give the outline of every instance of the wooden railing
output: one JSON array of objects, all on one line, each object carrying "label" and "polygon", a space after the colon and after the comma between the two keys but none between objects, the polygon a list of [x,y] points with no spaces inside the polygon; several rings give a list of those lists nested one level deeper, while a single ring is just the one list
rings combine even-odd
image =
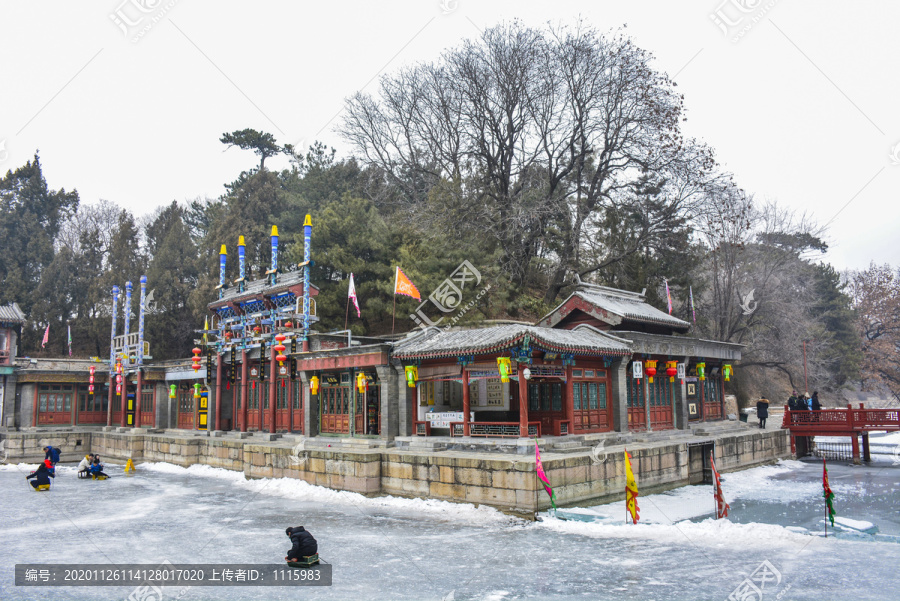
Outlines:
[{"label": "wooden railing", "polygon": [[857,410],[848,404],[846,409],[797,410],[791,411],[786,405],[784,413],[782,428],[815,433],[825,433],[855,432],[877,430],[900,430],[900,409],[866,409],[862,403]]},{"label": "wooden railing", "polygon": [[[520,426],[519,422],[470,422],[469,426],[470,430],[470,436],[475,437],[505,437],[516,438],[520,437]],[[458,437],[464,435],[463,422],[451,422],[450,427],[451,436]],[[540,421],[534,422],[528,422],[528,437],[540,437]]]}]

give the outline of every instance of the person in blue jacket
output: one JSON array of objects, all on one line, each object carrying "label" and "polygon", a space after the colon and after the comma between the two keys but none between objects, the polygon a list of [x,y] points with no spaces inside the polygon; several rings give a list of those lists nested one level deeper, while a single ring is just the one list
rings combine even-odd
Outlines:
[{"label": "person in blue jacket", "polygon": [[54,467],[60,460],[60,449],[48,445],[43,448],[45,451],[45,460],[50,460]]},{"label": "person in blue jacket", "polygon": [[99,460],[99,456],[95,456],[94,461],[90,469],[91,475],[95,477],[110,477],[102,471],[103,467]]},{"label": "person in blue jacket", "polygon": [[34,481],[29,483],[36,489],[42,485],[50,485],[50,478],[55,478],[55,475],[51,461],[47,458],[43,463],[39,465],[38,469],[26,476],[26,480],[34,478]]}]

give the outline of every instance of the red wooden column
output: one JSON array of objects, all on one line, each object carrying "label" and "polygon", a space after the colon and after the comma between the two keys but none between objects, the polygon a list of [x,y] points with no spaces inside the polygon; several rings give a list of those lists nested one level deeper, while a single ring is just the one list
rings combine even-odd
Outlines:
[{"label": "red wooden column", "polygon": [[415,437],[416,431],[415,422],[417,418],[418,408],[418,381],[412,389],[411,394],[411,405],[410,417],[411,421],[410,423],[411,427],[410,434]]},{"label": "red wooden column", "polygon": [[73,384],[73,408],[71,414],[71,425],[74,426],[77,424],[78,411],[79,391],[79,384]]},{"label": "red wooden column", "polygon": [[269,413],[268,417],[269,423],[269,432],[274,434],[276,431],[276,382],[277,378],[276,367],[276,352],[274,349],[274,345],[270,345],[270,365],[269,374],[270,378],[269,385]]},{"label": "red wooden column", "polygon": [[216,374],[216,387],[215,406],[214,429],[218,431],[221,429],[221,418],[220,420],[221,410],[220,404],[221,400],[223,367],[223,359],[224,355],[217,353],[216,357],[217,361]]},{"label": "red wooden column", "polygon": [[123,381],[121,387],[120,403],[121,415],[121,427],[126,427],[127,415],[126,406],[127,408],[127,390],[128,384],[127,379],[127,375],[124,370],[124,365],[123,367]]},{"label": "red wooden column", "polygon": [[135,416],[134,427],[141,428],[141,407],[142,387],[143,381],[141,368],[139,367],[137,371],[137,388],[135,397]]},{"label": "red wooden column", "polygon": [[520,437],[527,438],[528,436],[528,414],[527,391],[527,382],[524,376],[524,370],[527,366],[523,367],[520,363],[518,367],[519,410],[520,408]]},{"label": "red wooden column", "polygon": [[469,419],[470,413],[470,401],[469,378],[469,373],[464,364],[462,368],[463,402],[463,435],[467,437],[470,436],[470,423]]},{"label": "red wooden column", "polygon": [[247,350],[243,348],[241,356],[242,365],[241,374],[241,389],[242,417],[240,429],[241,432],[247,432],[248,412],[248,398],[249,392],[247,386],[248,369],[247,356]]},{"label": "red wooden column", "polygon": [[[569,434],[574,434],[575,428],[574,403],[574,393],[573,370],[572,366],[568,365],[565,369],[566,384],[565,385],[566,395],[565,406],[566,418],[569,422]],[[611,394],[608,401],[611,402]]]},{"label": "red wooden column", "polygon": [[110,375],[108,378],[108,397],[107,420],[106,425],[111,427],[112,423],[113,404],[114,394],[114,375]]}]

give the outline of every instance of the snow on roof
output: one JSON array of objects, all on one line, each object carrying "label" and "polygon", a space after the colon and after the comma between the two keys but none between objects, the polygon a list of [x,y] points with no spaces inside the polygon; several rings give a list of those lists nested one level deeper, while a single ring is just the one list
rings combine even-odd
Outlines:
[{"label": "snow on roof", "polygon": [[668,314],[647,303],[643,294],[600,286],[584,284],[552,311],[538,322],[548,326],[550,317],[560,310],[572,297],[576,296],[593,305],[625,320],[669,326],[677,330],[686,332],[690,329],[691,324]]},{"label": "snow on roof", "polygon": [[592,355],[631,355],[630,344],[626,341],[593,328],[585,326],[570,330],[561,330],[535,326],[511,324],[491,327],[450,331],[431,328],[422,333],[397,342],[393,354],[399,358],[415,358],[446,357],[473,354],[486,354],[508,349],[519,344],[527,335],[532,346],[555,352]]},{"label": "snow on roof", "polygon": [[8,305],[4,305],[0,306],[0,322],[24,324],[26,320],[24,313],[18,305],[18,304],[14,302]]}]

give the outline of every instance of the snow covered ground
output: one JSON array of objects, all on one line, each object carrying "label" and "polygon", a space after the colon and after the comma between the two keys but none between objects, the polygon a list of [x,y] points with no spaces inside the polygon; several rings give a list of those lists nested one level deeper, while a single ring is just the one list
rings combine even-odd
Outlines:
[{"label": "snow covered ground", "polygon": [[[505,601],[516,599],[655,600],[726,600],[734,591],[755,593],[735,599],[900,599],[893,574],[900,557],[899,468],[886,453],[870,466],[828,464],[836,509],[848,532],[822,539],[821,462],[793,461],[724,475],[723,489],[732,509],[729,520],[712,521],[712,487],[696,486],[639,498],[642,519],[638,525],[625,525],[623,503],[565,510],[536,524],[512,518],[490,508],[428,500],[387,497],[372,498],[320,488],[292,479],[244,480],[242,474],[199,465],[186,469],[166,464],[143,464],[135,476],[125,476],[119,466],[108,466],[113,478],[104,482],[77,480],[73,468],[62,466],[50,493],[33,493],[23,478],[34,466],[0,466],[0,562],[0,599],[127,599],[133,588],[15,588],[12,567],[17,563],[264,563],[279,562],[289,547],[284,527],[303,524],[317,537],[321,556],[334,566],[332,588],[189,588],[179,599],[395,599]],[[852,532],[869,526],[879,534]]]}]

